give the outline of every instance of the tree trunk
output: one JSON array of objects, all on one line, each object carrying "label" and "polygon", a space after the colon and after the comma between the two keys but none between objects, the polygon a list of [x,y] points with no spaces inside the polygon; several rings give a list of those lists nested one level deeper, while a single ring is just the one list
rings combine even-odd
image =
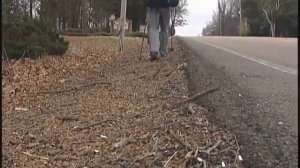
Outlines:
[{"label": "tree trunk", "polygon": [[272,27],[272,37],[276,37],[276,24],[277,23],[273,22]]},{"label": "tree trunk", "polygon": [[75,29],[75,16],[73,14],[71,24],[73,29]]},{"label": "tree trunk", "polygon": [[88,4],[87,0],[82,0],[82,27],[85,33],[86,32],[88,31]]},{"label": "tree trunk", "polygon": [[270,33],[271,37],[275,37],[274,30],[274,26],[275,24],[273,20],[272,21],[272,17],[270,18],[267,11],[264,9],[263,10],[263,11],[270,26]]},{"label": "tree trunk", "polygon": [[40,19],[41,21],[45,21],[45,0],[41,0],[40,11]]},{"label": "tree trunk", "polygon": [[105,19],[106,22],[106,26],[105,27],[107,32],[109,32],[110,28],[109,23],[109,18],[107,16]]},{"label": "tree trunk", "polygon": [[57,28],[57,16],[55,12],[53,12],[51,19],[51,24],[53,29],[56,30]]},{"label": "tree trunk", "polygon": [[222,24],[221,13],[219,13],[219,35],[222,36]]},{"label": "tree trunk", "polygon": [[65,16],[63,16],[62,21],[62,29],[65,30],[66,28],[66,20]]},{"label": "tree trunk", "polygon": [[62,29],[65,30],[66,30],[66,19],[63,15],[63,22]]},{"label": "tree trunk", "polygon": [[30,0],[30,19],[33,19],[33,0]]},{"label": "tree trunk", "polygon": [[62,30],[62,17],[59,17],[59,21],[58,24],[59,30]]}]

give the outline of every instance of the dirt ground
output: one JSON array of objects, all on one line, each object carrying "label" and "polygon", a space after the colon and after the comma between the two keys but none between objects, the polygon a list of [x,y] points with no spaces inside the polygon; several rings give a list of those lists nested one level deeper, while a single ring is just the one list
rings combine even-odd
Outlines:
[{"label": "dirt ground", "polygon": [[141,61],[137,58],[141,43],[141,38],[126,38],[126,50],[124,54],[118,52],[118,39],[113,37],[66,37],[70,42],[70,48],[64,56],[44,56],[36,60],[26,59],[7,61],[2,62],[2,131],[3,167],[28,168],[59,167],[74,168],[147,167],[151,168],[164,167],[182,167],[209,168],[222,167],[223,162],[228,167],[243,167],[239,157],[240,148],[234,135],[229,132],[220,129],[207,121],[207,110],[193,103],[198,97],[188,99],[194,95],[189,95],[186,72],[187,64],[183,57],[184,51],[176,40],[174,46],[175,50],[166,57],[154,62],[150,62],[147,53],[147,45],[145,45]]}]

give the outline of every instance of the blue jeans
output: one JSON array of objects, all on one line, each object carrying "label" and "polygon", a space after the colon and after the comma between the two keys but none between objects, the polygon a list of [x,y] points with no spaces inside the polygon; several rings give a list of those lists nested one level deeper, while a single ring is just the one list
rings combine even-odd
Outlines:
[{"label": "blue jeans", "polygon": [[149,37],[150,52],[159,52],[163,54],[167,54],[167,49],[169,36],[170,26],[170,12],[169,8],[152,8],[148,7],[147,10],[148,31]]}]

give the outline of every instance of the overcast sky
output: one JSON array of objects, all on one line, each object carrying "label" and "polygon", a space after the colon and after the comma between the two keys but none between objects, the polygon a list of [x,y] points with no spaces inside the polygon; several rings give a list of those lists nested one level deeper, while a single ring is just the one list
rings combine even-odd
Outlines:
[{"label": "overcast sky", "polygon": [[212,17],[213,11],[217,9],[217,4],[218,0],[187,0],[188,6],[188,8],[187,6],[189,12],[187,18],[186,16],[187,21],[187,25],[182,27],[177,27],[176,30],[176,34],[182,36],[197,36],[202,34],[202,30],[205,26],[207,22],[211,21]]}]

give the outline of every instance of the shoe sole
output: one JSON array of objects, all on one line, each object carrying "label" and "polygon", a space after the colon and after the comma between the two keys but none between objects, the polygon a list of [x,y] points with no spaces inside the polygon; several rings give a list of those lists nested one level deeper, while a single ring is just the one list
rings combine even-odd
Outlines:
[{"label": "shoe sole", "polygon": [[151,57],[150,60],[150,62],[152,62],[159,59],[158,58],[156,55],[155,57]]}]

